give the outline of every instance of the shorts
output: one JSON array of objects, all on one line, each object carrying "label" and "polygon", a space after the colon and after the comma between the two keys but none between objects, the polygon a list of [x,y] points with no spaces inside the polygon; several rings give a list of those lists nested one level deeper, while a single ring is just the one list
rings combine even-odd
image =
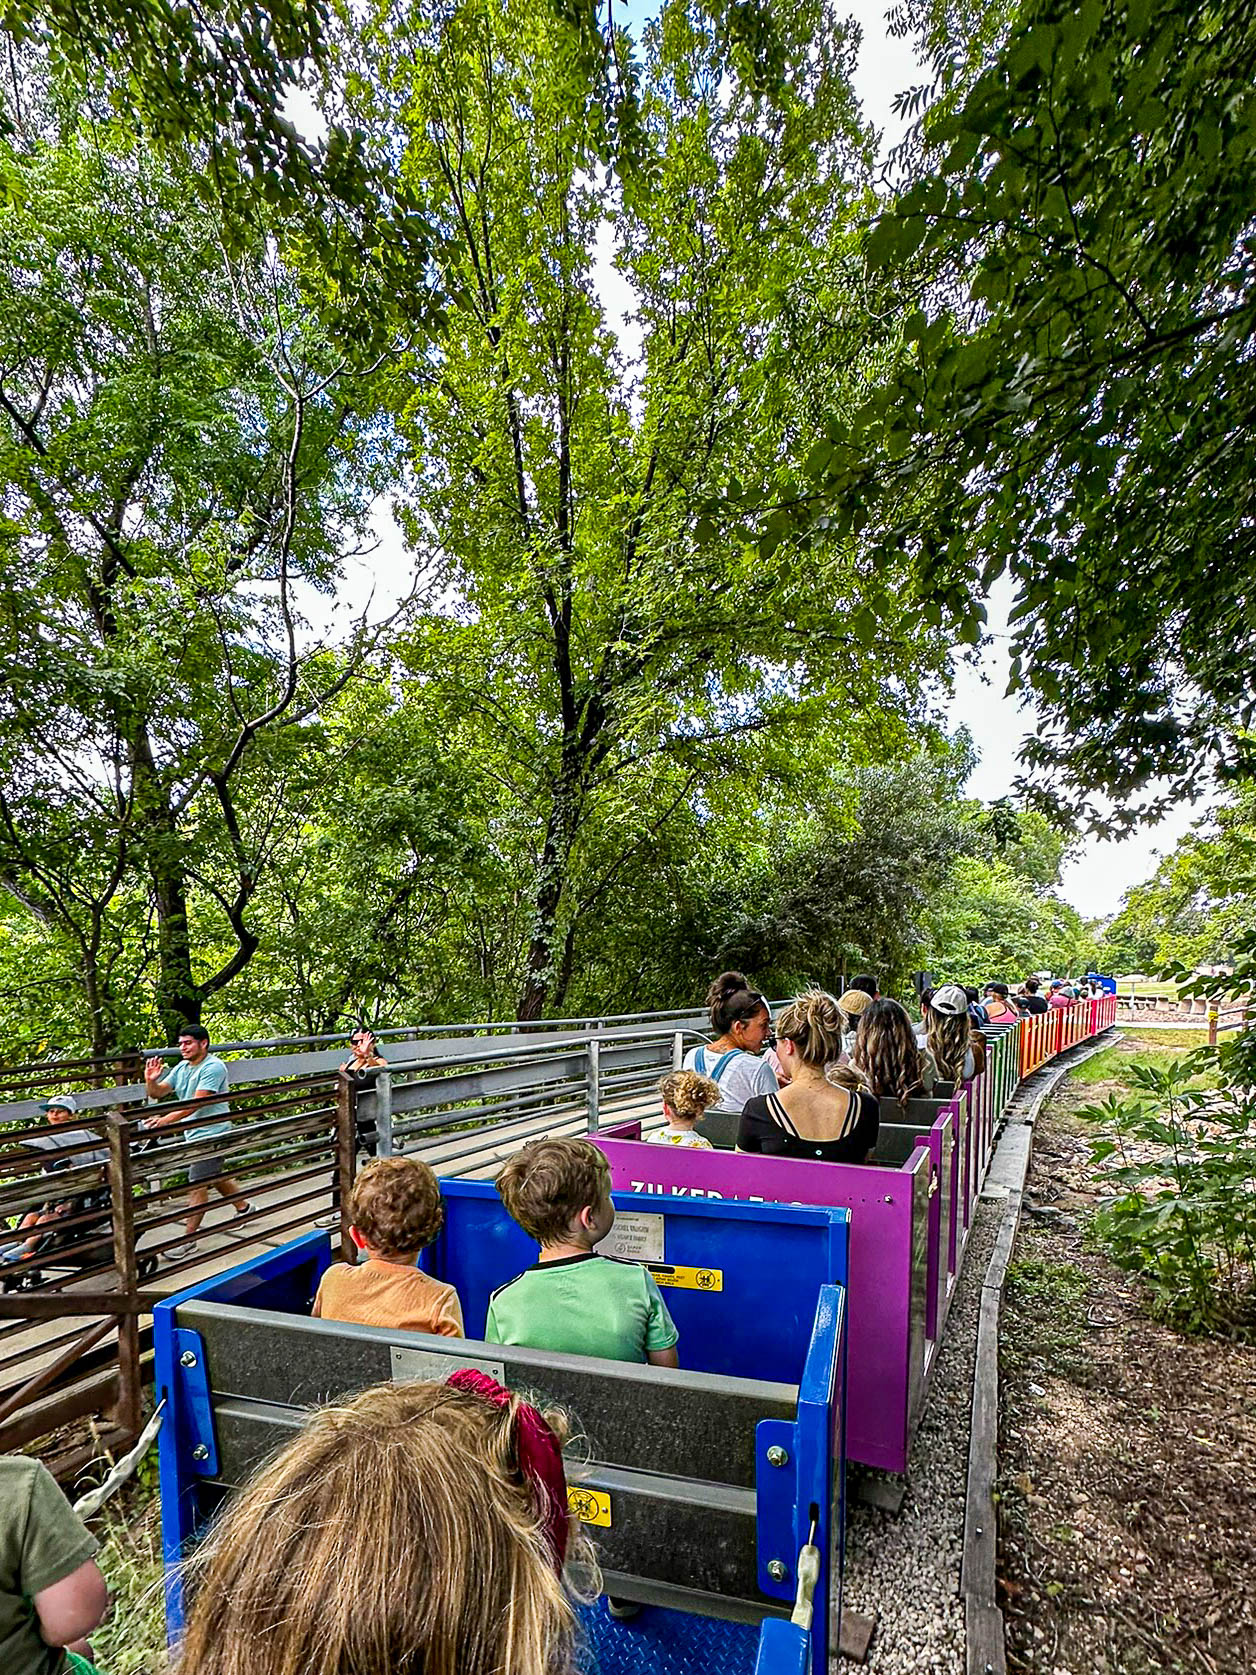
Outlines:
[{"label": "shorts", "polygon": [[225,1155],[218,1154],[193,1161],[188,1165],[188,1181],[190,1185],[212,1182],[227,1175],[227,1167]]}]

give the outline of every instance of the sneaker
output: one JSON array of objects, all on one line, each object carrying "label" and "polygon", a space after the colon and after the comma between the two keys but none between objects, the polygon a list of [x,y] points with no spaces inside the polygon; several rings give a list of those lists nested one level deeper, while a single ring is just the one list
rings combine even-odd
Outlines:
[{"label": "sneaker", "polygon": [[315,1228],[328,1229],[337,1227],[342,1219],[338,1210],[315,1217],[313,1224]]},{"label": "sneaker", "polygon": [[179,1242],[159,1253],[163,1261],[174,1262],[180,1261],[196,1252],[200,1248],[197,1240],[193,1239]]}]

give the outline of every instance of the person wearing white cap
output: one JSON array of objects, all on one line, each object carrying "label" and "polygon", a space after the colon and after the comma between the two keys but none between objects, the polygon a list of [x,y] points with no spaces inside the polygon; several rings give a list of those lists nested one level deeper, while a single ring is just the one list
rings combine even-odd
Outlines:
[{"label": "person wearing white cap", "polygon": [[921,992],[922,1022],[915,1028],[918,1041],[931,1055],[938,1068],[939,1076],[956,1084],[972,1078],[976,1068],[966,990],[953,982]]},{"label": "person wearing white cap", "polygon": [[[99,1136],[84,1128],[70,1128],[69,1124],[78,1116],[77,1100],[69,1094],[53,1096],[38,1107],[47,1116],[48,1124],[57,1131],[23,1138],[21,1144],[30,1149],[53,1154],[76,1147],[76,1155],[65,1160],[69,1167],[93,1164],[102,1165],[108,1161],[108,1150],[99,1143]],[[25,1233],[30,1230],[29,1236],[0,1249],[0,1262],[16,1262],[35,1252],[42,1236],[32,1230],[67,1213],[64,1204],[47,1203],[39,1209],[28,1212],[19,1224],[17,1231]],[[55,1163],[44,1167],[57,1168]]]}]

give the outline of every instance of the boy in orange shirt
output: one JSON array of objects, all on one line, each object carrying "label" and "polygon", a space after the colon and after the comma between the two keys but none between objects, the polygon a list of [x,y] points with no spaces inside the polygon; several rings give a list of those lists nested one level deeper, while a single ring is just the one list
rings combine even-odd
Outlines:
[{"label": "boy in orange shirt", "polygon": [[416,1267],[419,1252],[437,1236],[444,1219],[437,1179],[429,1165],[415,1158],[394,1157],[372,1161],[357,1178],[350,1202],[351,1238],[368,1259],[356,1265],[335,1263],[323,1274],[311,1313],[318,1318],[459,1337],[466,1335],[456,1290]]}]

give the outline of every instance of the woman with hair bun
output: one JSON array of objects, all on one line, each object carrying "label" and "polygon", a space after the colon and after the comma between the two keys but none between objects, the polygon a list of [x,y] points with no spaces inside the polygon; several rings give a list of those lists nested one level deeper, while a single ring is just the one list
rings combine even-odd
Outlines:
[{"label": "woman with hair bun", "polygon": [[739,972],[725,972],[715,979],[705,1000],[715,1038],[710,1045],[691,1049],[685,1056],[682,1068],[710,1078],[719,1087],[719,1102],[711,1109],[739,1114],[749,1099],[777,1091],[778,1081],[771,1064],[761,1056],[773,1029],[767,1001]]},{"label": "woman with hair bun", "polygon": [[876,1141],[879,1120],[877,1100],[865,1091],[848,1085],[835,1085],[826,1076],[826,1067],[842,1054],[843,1015],[832,995],[812,988],[786,1006],[777,1020],[777,1051],[791,1080],[782,1090],[749,1100],[743,1111],[736,1147],[740,1152],[833,1162],[865,1163]]}]

